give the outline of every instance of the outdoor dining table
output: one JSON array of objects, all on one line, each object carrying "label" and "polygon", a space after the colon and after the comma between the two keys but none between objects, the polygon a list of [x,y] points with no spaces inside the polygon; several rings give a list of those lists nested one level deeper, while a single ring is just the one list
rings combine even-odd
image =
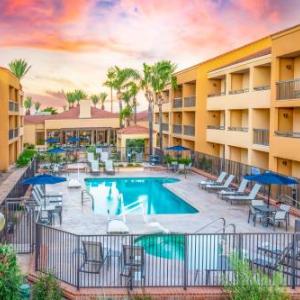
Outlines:
[{"label": "outdoor dining table", "polygon": [[256,206],[252,206],[263,215],[263,225],[267,227],[269,223],[268,220],[268,218],[269,216],[277,211],[277,208],[273,206],[263,205],[254,205]]}]

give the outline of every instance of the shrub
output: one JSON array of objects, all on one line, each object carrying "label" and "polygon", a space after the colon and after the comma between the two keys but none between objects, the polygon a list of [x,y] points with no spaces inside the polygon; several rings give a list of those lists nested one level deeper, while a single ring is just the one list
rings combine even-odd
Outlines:
[{"label": "shrub", "polygon": [[62,298],[62,291],[60,287],[58,282],[52,274],[42,274],[33,286],[32,296],[32,300],[61,300]]},{"label": "shrub", "polygon": [[16,256],[12,249],[8,246],[4,245],[0,245],[0,299],[15,300],[20,299],[19,292],[19,287],[22,281],[22,277],[17,262]]},{"label": "shrub", "polygon": [[189,158],[179,158],[178,161],[179,164],[182,164],[187,165],[191,163],[193,161]]},{"label": "shrub", "polygon": [[16,162],[16,166],[19,167],[23,167],[28,165],[32,159],[36,154],[36,150],[28,148],[24,150],[23,151],[18,158]]},{"label": "shrub", "polygon": [[230,260],[235,276],[235,282],[226,282],[225,285],[226,290],[230,292],[231,299],[236,300],[262,300],[266,299],[271,300],[284,300],[289,298],[282,287],[282,277],[279,273],[275,273],[272,277],[273,280],[272,283],[269,277],[263,273],[259,271],[254,272],[250,269],[249,262],[244,260],[238,259],[236,255],[233,255]]}]

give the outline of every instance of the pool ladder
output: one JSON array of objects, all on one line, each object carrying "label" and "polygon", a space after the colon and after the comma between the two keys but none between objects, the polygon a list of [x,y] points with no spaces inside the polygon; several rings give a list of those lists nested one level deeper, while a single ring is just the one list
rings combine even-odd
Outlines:
[{"label": "pool ladder", "polygon": [[87,191],[88,190],[83,189],[81,192],[81,205],[83,206],[85,202],[92,201],[92,203],[94,202],[94,198],[92,194]]},{"label": "pool ladder", "polygon": [[231,227],[234,234],[235,232],[236,234],[236,225],[232,223],[228,224],[226,224],[226,219],[222,217],[217,219],[216,219],[206,224],[202,227],[195,231],[194,233],[198,233],[203,231],[203,230],[211,225],[221,221],[222,227],[216,231],[214,232],[217,233],[219,232],[226,233],[226,229]]}]

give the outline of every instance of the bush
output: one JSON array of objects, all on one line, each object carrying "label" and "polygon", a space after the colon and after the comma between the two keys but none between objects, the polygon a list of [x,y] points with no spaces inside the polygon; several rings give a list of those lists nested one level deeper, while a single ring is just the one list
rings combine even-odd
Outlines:
[{"label": "bush", "polygon": [[225,286],[226,290],[230,292],[231,299],[236,300],[262,300],[266,299],[271,300],[284,300],[289,298],[282,287],[282,276],[278,273],[274,273],[272,284],[269,277],[263,273],[259,271],[254,272],[250,269],[249,262],[239,259],[238,259],[236,255],[231,257],[230,262],[232,266],[235,276],[235,283],[227,282],[226,281]]},{"label": "bush", "polygon": [[24,150],[23,151],[18,158],[16,162],[16,166],[18,167],[22,167],[27,166],[35,155],[36,155],[37,151],[34,149],[28,148]]},{"label": "bush", "polygon": [[32,296],[32,300],[61,300],[62,298],[62,291],[60,287],[58,282],[52,274],[42,274],[33,286]]},{"label": "bush", "polygon": [[0,299],[13,300],[20,299],[19,290],[20,285],[22,281],[22,277],[17,262],[16,256],[12,249],[5,245],[0,245]]},{"label": "bush", "polygon": [[178,161],[179,164],[189,165],[192,161],[190,158],[179,158]]}]

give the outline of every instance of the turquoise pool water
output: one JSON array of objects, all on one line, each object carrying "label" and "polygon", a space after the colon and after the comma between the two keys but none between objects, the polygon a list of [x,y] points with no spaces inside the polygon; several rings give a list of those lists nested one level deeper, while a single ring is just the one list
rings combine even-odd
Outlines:
[{"label": "turquoise pool water", "polygon": [[87,178],[85,181],[87,190],[92,194],[94,198],[93,209],[95,213],[102,214],[106,214],[108,210],[113,215],[120,215],[125,211],[129,214],[186,214],[197,213],[198,211],[179,197],[164,187],[163,184],[168,183],[174,183],[180,180],[177,179],[167,178],[152,178],[148,177],[146,178]]}]

